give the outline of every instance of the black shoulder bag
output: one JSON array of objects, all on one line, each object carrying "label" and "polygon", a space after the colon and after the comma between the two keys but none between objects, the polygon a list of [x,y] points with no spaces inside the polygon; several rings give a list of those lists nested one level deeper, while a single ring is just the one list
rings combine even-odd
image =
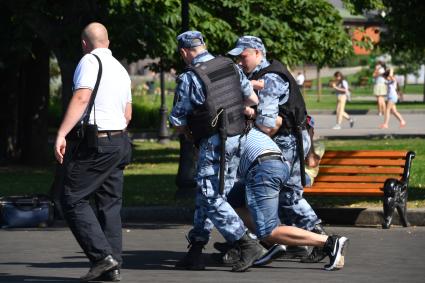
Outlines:
[{"label": "black shoulder bag", "polygon": [[[67,136],[67,139],[81,141],[85,139],[89,148],[97,148],[97,140],[98,130],[96,122],[95,113],[95,107],[94,103],[100,82],[102,74],[102,64],[100,59],[96,54],[92,54],[97,60],[99,64],[99,69],[95,86],[92,92],[89,103],[87,108],[86,115],[81,124],[81,121],[77,123]],[[88,124],[92,108],[94,108],[94,124]]]}]

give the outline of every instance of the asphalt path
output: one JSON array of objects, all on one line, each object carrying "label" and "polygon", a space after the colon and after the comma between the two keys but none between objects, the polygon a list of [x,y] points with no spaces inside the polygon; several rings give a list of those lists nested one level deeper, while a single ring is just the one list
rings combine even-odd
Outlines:
[{"label": "asphalt path", "polygon": [[[228,267],[219,266],[211,260],[209,255],[214,252],[211,244],[215,241],[223,241],[216,231],[211,241],[205,250],[205,256],[208,260],[207,271],[182,271],[173,269],[174,263],[185,254],[187,245],[185,235],[190,227],[186,225],[170,224],[140,224],[124,228],[124,263],[122,271],[123,282],[291,282],[425,282],[425,227],[411,227],[407,228],[395,227],[387,231],[376,227],[325,227],[328,232],[344,235],[351,238],[345,261],[346,265],[342,270],[330,272],[322,269],[327,260],[316,264],[302,264],[292,260],[280,260],[262,268],[253,268],[247,273],[231,273]],[[88,262],[69,230],[64,228],[0,230],[0,282],[77,282],[77,278],[88,270]]]},{"label": "asphalt path", "polygon": [[410,114],[404,113],[402,115],[408,124],[401,129],[398,122],[395,117],[391,117],[388,129],[380,129],[379,125],[383,123],[383,116],[373,115],[364,115],[352,114],[351,117],[355,120],[354,127],[350,128],[348,121],[343,121],[341,130],[336,130],[332,129],[336,122],[336,116],[329,114],[313,114],[315,121],[315,134],[316,138],[332,137],[335,138],[364,137],[363,138],[392,136],[425,137],[425,128],[424,124],[425,118],[425,112],[423,113]]}]

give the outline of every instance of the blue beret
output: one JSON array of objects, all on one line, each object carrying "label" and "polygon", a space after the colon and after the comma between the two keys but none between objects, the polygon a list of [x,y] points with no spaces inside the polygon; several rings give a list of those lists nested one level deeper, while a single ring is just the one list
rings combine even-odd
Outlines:
[{"label": "blue beret", "polygon": [[187,31],[177,36],[178,48],[191,48],[203,45],[205,44],[202,34],[198,31]]},{"label": "blue beret", "polygon": [[236,43],[236,47],[228,52],[228,54],[235,56],[237,56],[241,54],[245,49],[249,48],[256,49],[262,51],[262,52],[264,56],[266,54],[266,50],[264,45],[261,39],[257,37],[253,36],[243,36],[238,39]]}]

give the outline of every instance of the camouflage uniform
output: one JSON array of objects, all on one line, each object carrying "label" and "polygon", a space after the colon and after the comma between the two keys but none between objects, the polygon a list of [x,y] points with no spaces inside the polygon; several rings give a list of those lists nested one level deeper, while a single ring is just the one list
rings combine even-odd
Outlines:
[{"label": "camouflage uniform", "polygon": [[[196,179],[198,189],[196,197],[196,204],[194,218],[194,226],[189,235],[189,240],[207,243],[210,237],[211,231],[214,225],[228,242],[233,242],[241,238],[245,234],[246,229],[243,223],[231,206],[227,202],[226,197],[219,194],[220,149],[221,145],[219,135],[216,134],[208,138],[201,139],[199,146],[199,158],[198,156]],[[205,100],[205,90],[203,84],[193,72],[189,71],[180,75],[177,80],[177,85],[175,95],[175,104],[170,115],[169,119],[172,125],[177,126],[187,126],[187,115],[191,113],[195,105],[202,105]],[[225,196],[232,187],[236,177],[237,168],[239,163],[239,152],[243,146],[239,136],[227,137],[226,146],[225,194]],[[242,93],[245,97],[250,96],[253,91],[250,83],[240,69],[240,78]],[[207,62],[215,57],[206,51],[195,57],[191,63],[193,65],[199,62]],[[183,47],[194,47],[193,44],[190,46],[185,46],[185,36],[191,38],[198,35],[193,32],[187,32],[178,37],[179,45],[183,43]]]},{"label": "camouflage uniform", "polygon": [[[285,225],[293,225],[308,230],[312,230],[316,224],[321,222],[309,204],[303,197],[303,188],[301,184],[300,170],[300,166],[296,148],[296,140],[295,136],[291,134],[286,136],[278,134],[273,138],[283,153],[284,158],[290,163],[290,178],[280,193],[279,202],[280,214]],[[289,94],[289,83],[278,75],[273,73],[267,73],[259,79],[264,81],[264,88],[258,91],[259,103],[257,107],[257,115],[255,123],[261,125],[272,128],[275,127],[275,122],[279,112],[279,106],[287,102]],[[227,53],[235,56],[239,55],[244,49],[250,48],[261,50],[264,56],[260,64],[248,75],[248,79],[258,72],[262,69],[267,67],[271,64],[266,60],[266,51],[261,39],[251,36],[243,36],[238,41],[236,47]],[[303,138],[304,152],[308,152],[311,145],[308,133],[305,129],[302,134]]]}]

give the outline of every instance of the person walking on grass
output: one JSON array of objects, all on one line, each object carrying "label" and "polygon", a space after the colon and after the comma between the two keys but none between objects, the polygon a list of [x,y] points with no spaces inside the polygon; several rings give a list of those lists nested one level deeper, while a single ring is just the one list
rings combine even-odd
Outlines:
[{"label": "person walking on grass", "polygon": [[336,125],[332,128],[339,131],[342,127],[341,128],[342,119],[344,118],[349,121],[351,129],[354,125],[354,120],[350,117],[348,113],[345,112],[345,105],[347,100],[350,95],[348,83],[344,78],[341,72],[337,71],[334,75],[335,81],[332,85],[333,89],[335,89],[337,98],[336,115]]},{"label": "person walking on grass", "polygon": [[400,128],[407,126],[405,121],[401,115],[397,110],[396,108],[396,104],[398,99],[397,90],[397,82],[395,77],[393,73],[393,69],[390,69],[385,72],[383,76],[385,77],[387,86],[387,101],[385,114],[384,119],[384,123],[379,126],[379,128],[384,129],[389,128],[390,113],[391,115],[391,111],[395,117],[399,120],[400,124]]}]

